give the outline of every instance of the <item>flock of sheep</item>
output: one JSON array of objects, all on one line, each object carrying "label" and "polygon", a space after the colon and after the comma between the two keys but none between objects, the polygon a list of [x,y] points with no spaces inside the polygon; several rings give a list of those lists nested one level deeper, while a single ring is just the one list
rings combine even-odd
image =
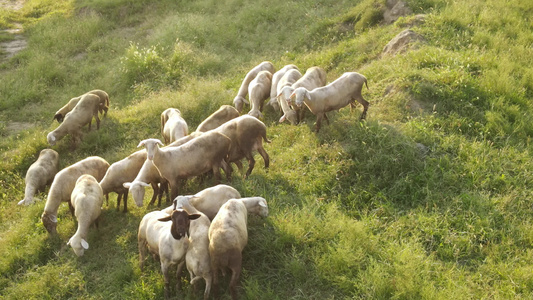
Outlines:
[{"label": "flock of sheep", "polygon": [[[112,192],[117,193],[117,211],[122,200],[125,213],[130,192],[137,206],[142,207],[146,186],[152,186],[154,193],[149,204],[154,204],[157,198],[159,206],[164,193],[174,203],[168,208],[146,214],[140,223],[138,234],[139,260],[141,271],[148,251],[160,259],[165,285],[165,298],[170,296],[169,267],[178,264],[178,279],[184,266],[189,270],[192,286],[202,277],[206,283],[204,299],[208,298],[212,286],[217,287],[219,272],[229,268],[232,272],[229,288],[232,298],[237,299],[236,288],[241,271],[243,249],[247,243],[247,214],[251,213],[264,217],[268,215],[267,201],[261,197],[242,198],[238,191],[231,186],[220,184],[221,167],[229,183],[233,169],[231,163],[235,164],[244,177],[248,177],[255,166],[254,151],[260,152],[265,164],[265,168],[269,168],[269,156],[263,147],[263,142],[269,143],[262,114],[264,101],[270,97],[269,105],[282,113],[280,123],[286,120],[295,125],[301,121],[305,110],[303,104],[317,117],[316,128],[317,133],[324,117],[329,122],[325,112],[339,109],[348,105],[355,106],[356,99],[364,108],[361,119],[365,118],[369,103],[362,98],[361,91],[367,79],[362,75],[354,72],[346,73],[326,86],[326,72],[318,67],[309,68],[303,76],[295,65],[287,65],[276,72],[272,63],[262,62],[247,73],[233,102],[235,107],[224,105],[202,122],[194,132],[189,133],[187,124],[177,108],[167,108],[161,115],[161,133],[166,146],[158,139],[144,139],[137,147],[146,147],[112,164],[97,156],[88,157],[59,171],[59,154],[50,148],[42,150],[36,162],[31,165],[26,174],[25,198],[18,204],[32,205],[34,195],[51,183],[41,220],[48,233],[56,233],[58,208],[62,202],[68,202],[71,213],[78,221],[77,231],[68,242],[77,256],[82,256],[89,247],[87,240],[89,228],[93,223],[97,226],[105,196]],[[109,107],[109,95],[101,90],[94,90],[70,100],[54,117],[61,124],[46,136],[51,146],[70,133],[74,149],[80,143],[82,128],[86,125],[90,128],[93,117],[100,128],[99,113],[106,115]],[[213,171],[216,185],[190,196],[180,196],[179,190],[186,179]],[[250,104],[250,113],[241,116],[244,104]],[[244,172],[242,158],[248,160],[248,169]]]}]

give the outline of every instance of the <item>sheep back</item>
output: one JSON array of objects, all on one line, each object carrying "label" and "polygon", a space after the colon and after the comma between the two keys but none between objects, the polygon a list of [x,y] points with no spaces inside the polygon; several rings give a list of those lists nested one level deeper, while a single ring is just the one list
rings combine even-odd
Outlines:
[{"label": "sheep back", "polygon": [[59,154],[55,150],[49,149],[43,149],[40,153],[38,159],[29,168],[25,177],[25,198],[18,203],[19,205],[23,204],[28,205],[33,203],[34,194],[39,191],[44,191],[46,185],[51,184],[59,169]]},{"label": "sheep back", "polygon": [[198,126],[196,130],[198,132],[205,132],[214,129],[218,127],[224,123],[232,119],[236,118],[240,115],[238,111],[233,106],[227,105],[222,105],[217,111],[212,114],[201,123]]}]

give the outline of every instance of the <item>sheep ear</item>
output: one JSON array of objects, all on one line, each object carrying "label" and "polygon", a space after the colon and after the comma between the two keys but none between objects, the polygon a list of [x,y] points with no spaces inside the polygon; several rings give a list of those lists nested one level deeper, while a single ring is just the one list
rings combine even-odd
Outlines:
[{"label": "sheep ear", "polygon": [[147,140],[144,140],[140,141],[140,142],[137,147],[139,148],[140,147],[145,145],[145,141]]},{"label": "sheep ear", "polygon": [[83,239],[81,239],[81,245],[85,250],[89,249],[89,244]]},{"label": "sheep ear", "polygon": [[268,208],[267,204],[263,201],[260,201],[259,204],[262,208],[263,207]]},{"label": "sheep ear", "polygon": [[160,146],[164,146],[164,144],[159,140],[157,140],[157,142]]},{"label": "sheep ear", "polygon": [[189,220],[193,220],[197,219],[202,215],[198,214],[192,214],[188,216]]},{"label": "sheep ear", "polygon": [[173,218],[170,216],[169,216],[162,218],[158,219],[158,221],[165,222],[169,221]]},{"label": "sheep ear", "polygon": [[133,185],[129,182],[125,182],[124,184],[123,182],[123,187],[128,189]]},{"label": "sheep ear", "polygon": [[67,242],[67,245],[71,245],[72,238],[68,240],[70,241]]},{"label": "sheep ear", "polygon": [[146,187],[152,186],[150,184],[142,182],[139,182],[140,185]]},{"label": "sheep ear", "polygon": [[17,203],[19,204],[17,205],[23,205],[25,201],[25,199],[23,199]]},{"label": "sheep ear", "polygon": [[281,123],[285,121],[286,119],[286,115],[285,114],[279,119],[279,123]]},{"label": "sheep ear", "polygon": [[57,223],[57,217],[53,215],[52,214],[49,218],[52,222]]},{"label": "sheep ear", "polygon": [[293,91],[289,97],[289,99],[291,99],[295,97],[296,95],[295,96],[295,91]]}]

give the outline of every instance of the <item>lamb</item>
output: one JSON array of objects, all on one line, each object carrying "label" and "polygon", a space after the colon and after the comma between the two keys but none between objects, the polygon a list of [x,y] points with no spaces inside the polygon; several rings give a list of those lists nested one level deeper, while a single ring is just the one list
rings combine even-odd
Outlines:
[{"label": "lamb", "polygon": [[195,214],[189,215],[186,211],[179,209],[174,209],[170,215],[160,211],[154,211],[145,215],[141,221],[138,233],[139,261],[141,271],[143,270],[147,247],[154,256],[159,256],[160,262],[165,284],[164,290],[166,299],[170,298],[170,287],[169,268],[173,265],[177,265],[185,259],[186,252],[189,244],[189,239],[185,236],[189,230],[190,221],[199,218],[200,214]]},{"label": "lamb", "polygon": [[86,174],[79,177],[71,194],[71,204],[74,210],[75,215],[78,221],[78,227],[76,232],[70,239],[67,244],[71,246],[73,250],[78,257],[83,256],[85,250],[89,249],[89,245],[86,241],[90,225],[94,223],[98,228],[98,221],[101,211],[101,207],[103,203],[103,191],[97,180],[91,175]]},{"label": "lamb", "polygon": [[49,191],[43,214],[41,217],[42,222],[47,231],[52,234],[56,233],[57,221],[57,213],[61,202],[70,202],[71,194],[75,186],[77,180],[81,175],[88,174],[94,176],[98,181],[102,179],[109,167],[109,163],[102,158],[95,156],[91,156],[65,168],[56,174]]},{"label": "lamb", "polygon": [[256,77],[259,72],[264,71],[268,71],[272,74],[276,71],[272,63],[268,61],[264,61],[255,67],[247,73],[240,87],[236,97],[234,98],[233,103],[238,112],[241,113],[243,108],[244,103],[249,104],[249,103],[245,98],[248,92],[248,87],[250,82]]},{"label": "lamb", "polygon": [[303,118],[305,110],[297,107],[291,108],[288,102],[289,97],[295,89],[299,87],[303,87],[310,91],[316,88],[324,86],[326,84],[327,78],[326,72],[320,67],[312,67],[307,69],[305,74],[298,80],[290,86],[285,86],[281,88],[278,92],[277,99],[282,106],[284,115],[279,120],[280,123],[287,120],[293,125],[297,125]]},{"label": "lamb", "polygon": [[277,90],[278,83],[285,73],[290,70],[293,69],[299,70],[297,66],[293,64],[290,64],[285,66],[281,69],[274,73],[272,77],[272,82],[270,94],[270,100],[267,105],[269,105],[273,107],[275,111],[280,111],[279,102],[276,98],[278,94],[278,88]]},{"label": "lamb", "polygon": [[123,159],[112,164],[107,170],[106,174],[100,182],[104,194],[106,198],[111,191],[117,193],[117,212],[120,208],[121,199],[123,202],[123,212],[127,212],[127,207],[128,189],[123,186],[124,183],[133,181],[137,176],[147,157],[146,151],[144,149],[134,153]]},{"label": "lamb", "polygon": [[249,98],[251,103],[251,109],[248,114],[261,120],[263,117],[262,113],[264,101],[269,97],[269,93],[271,85],[272,75],[269,71],[260,71],[257,75],[250,83],[248,87],[249,94]]},{"label": "lamb", "polygon": [[[231,140],[226,136],[220,133],[213,131],[209,131],[178,147],[166,148],[161,149],[157,146],[163,144],[157,139],[148,139],[140,142],[139,147],[145,145],[147,150],[148,157],[159,171],[162,177],[168,180],[170,185],[172,200],[178,195],[178,188],[179,180],[187,177],[200,175],[210,170],[215,174],[215,178],[217,182],[220,180],[220,173],[219,169],[222,165],[223,159],[228,155],[231,145]],[[231,174],[231,169],[225,169],[226,175],[229,181]]]},{"label": "lamb", "polygon": [[73,139],[73,148],[77,147],[77,146],[81,140],[81,128],[87,124],[89,124],[89,129],[90,131],[93,116],[95,117],[98,130],[100,125],[100,120],[98,117],[98,111],[100,99],[99,97],[93,94],[85,94],[80,100],[73,110],[66,115],[64,121],[54,130],[47,135],[47,141],[53,147],[59,139],[60,140],[69,133]]},{"label": "lamb", "polygon": [[227,105],[222,105],[217,111],[212,114],[201,123],[198,126],[196,130],[198,132],[205,132],[214,129],[218,127],[224,123],[239,116],[239,112],[233,106]]},{"label": "lamb", "polygon": [[364,108],[360,118],[361,120],[365,119],[369,104],[362,96],[361,92],[364,83],[368,87],[366,78],[361,74],[354,72],[348,72],[326,86],[309,91],[303,87],[297,88],[290,96],[290,100],[294,102],[298,107],[302,107],[303,102],[307,106],[312,113],[317,116],[316,127],[316,132],[320,131],[321,122],[324,117],[328,123],[330,123],[325,113],[334,110],[338,110],[348,105],[355,106],[355,100],[362,104]]},{"label": "lamb", "polygon": [[[72,110],[83,96],[83,95],[73,98],[64,106],[58,110],[54,116],[54,119],[61,123],[63,120],[66,114]],[[105,112],[105,116],[107,116],[107,112],[109,107],[109,96],[105,91],[101,90],[93,90],[86,93],[87,94],[94,94],[98,96],[100,100],[99,112],[101,113]]]},{"label": "lamb", "polygon": [[25,195],[24,199],[18,202],[18,205],[29,205],[34,203],[34,195],[39,191],[44,192],[46,186],[51,184],[59,169],[59,154],[55,151],[51,149],[44,149],[40,152],[38,160],[29,167],[25,177]]},{"label": "lamb", "polygon": [[161,132],[165,142],[165,144],[171,143],[183,137],[188,135],[188,127],[186,121],[182,118],[181,113],[178,109],[174,108],[169,108],[161,113]]},{"label": "lamb", "polygon": [[[154,191],[152,198],[148,205],[153,205],[155,201],[158,197],[158,206],[160,206],[163,193],[167,192],[167,198],[170,202],[170,198],[168,190],[168,181],[161,176],[158,170],[150,160],[146,159],[143,164],[136,177],[130,182],[123,183],[123,187],[128,189],[129,193],[131,193],[135,202],[138,207],[142,207],[145,193],[145,189],[144,188],[151,185]],[[201,135],[201,132],[194,132],[189,135],[182,138],[164,147],[176,147],[184,144],[194,138]]]},{"label": "lamb", "polygon": [[214,131],[219,132],[230,138],[232,142],[230,154],[227,161],[236,163],[242,175],[243,169],[240,160],[245,158],[249,161],[249,166],[244,178],[249,176],[254,168],[255,162],[252,151],[257,150],[263,158],[265,164],[265,168],[269,168],[269,156],[263,147],[262,143],[263,139],[266,143],[270,143],[266,136],[266,128],[265,124],[256,118],[248,115],[244,115],[231,120],[223,124],[219,127],[213,130]]},{"label": "lamb", "polygon": [[191,215],[199,214],[200,217],[190,222],[189,233],[189,246],[186,253],[185,262],[180,263],[177,270],[178,284],[180,281],[181,273],[185,263],[191,279],[190,284],[196,288],[196,282],[203,278],[206,284],[204,294],[204,300],[208,299],[212,283],[212,276],[209,252],[209,242],[208,233],[211,222],[209,218],[204,214],[200,212],[186,201],[185,200],[182,204],[185,211]]},{"label": "lamb", "polygon": [[[232,271],[232,275],[229,287],[232,299],[237,299],[237,292],[236,288],[240,276],[242,265],[242,251],[246,245],[248,240],[247,223],[247,209],[242,200],[236,199],[230,199],[222,206],[210,226],[208,235],[209,239],[209,252],[211,259],[211,266],[213,274],[213,285],[216,290],[218,283],[218,274],[221,270],[224,274],[227,267]],[[261,203],[266,206],[266,201]]]},{"label": "lamb", "polygon": [[[221,184],[207,188],[193,195],[176,197],[174,201],[178,208],[182,208],[185,201],[204,214],[211,220],[213,220],[221,206],[230,199],[237,199],[241,198],[240,193],[234,188],[230,186]],[[173,210],[173,206],[171,206],[161,211],[169,213]]]}]

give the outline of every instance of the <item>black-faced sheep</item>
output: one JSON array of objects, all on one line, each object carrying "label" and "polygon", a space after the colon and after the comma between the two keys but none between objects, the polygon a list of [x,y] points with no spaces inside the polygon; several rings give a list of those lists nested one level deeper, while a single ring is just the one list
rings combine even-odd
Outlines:
[{"label": "black-faced sheep", "polygon": [[[83,95],[73,98],[64,106],[58,110],[54,116],[54,119],[61,123],[68,112],[69,112],[73,109],[82,97]],[[104,116],[106,116],[109,108],[109,96],[105,91],[96,89],[98,90],[93,90],[86,93],[87,94],[92,94],[97,95],[100,99],[99,111],[101,114],[105,112]]]}]

